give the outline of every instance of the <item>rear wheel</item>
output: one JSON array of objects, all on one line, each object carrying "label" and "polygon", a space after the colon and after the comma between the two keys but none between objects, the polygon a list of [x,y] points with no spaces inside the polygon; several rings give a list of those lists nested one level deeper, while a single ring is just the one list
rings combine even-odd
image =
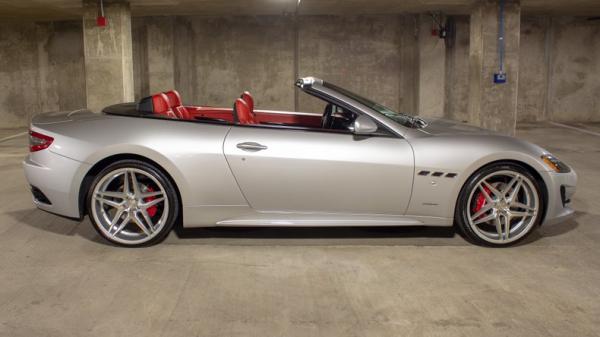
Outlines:
[{"label": "rear wheel", "polygon": [[174,187],[167,177],[158,169],[144,162],[135,160],[124,160],[113,163],[99,173],[94,180],[89,191],[87,201],[90,219],[98,233],[107,240],[114,244],[131,247],[152,245],[161,241],[166,237],[177,219],[179,208],[179,203]]},{"label": "rear wheel", "polygon": [[506,164],[501,163],[488,166],[480,170],[471,177],[463,188],[458,201],[455,218],[457,224],[466,239],[476,244],[490,246],[510,246],[524,239],[540,224],[544,207],[539,183],[528,170],[521,166],[512,163]]}]

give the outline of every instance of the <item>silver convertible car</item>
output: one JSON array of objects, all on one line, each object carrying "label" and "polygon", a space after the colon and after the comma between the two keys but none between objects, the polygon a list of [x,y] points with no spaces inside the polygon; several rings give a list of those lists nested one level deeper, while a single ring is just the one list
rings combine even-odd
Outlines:
[{"label": "silver convertible car", "polygon": [[151,245],[160,242],[177,223],[185,227],[230,226],[454,226],[472,243],[489,246],[507,246],[520,241],[542,224],[560,221],[574,212],[569,206],[577,181],[576,172],[543,149],[528,142],[447,120],[427,120],[400,113],[323,80],[307,76],[295,82],[298,89],[323,101],[323,113],[258,110],[250,93],[244,92],[231,108],[183,105],[177,91],[154,94],[135,103],[125,103],[106,107],[101,114],[86,110],[38,115],[32,119],[30,134],[30,153],[23,163],[36,206],[45,211],[80,220],[87,214],[100,235],[112,243],[125,246]]}]

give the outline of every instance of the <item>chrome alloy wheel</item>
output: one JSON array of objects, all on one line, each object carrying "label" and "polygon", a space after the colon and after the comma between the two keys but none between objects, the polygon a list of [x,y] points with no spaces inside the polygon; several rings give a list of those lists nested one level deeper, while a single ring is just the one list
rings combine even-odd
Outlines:
[{"label": "chrome alloy wheel", "polygon": [[96,185],[91,195],[92,201],[91,211],[93,218],[104,235],[112,240],[124,244],[139,244],[149,241],[157,235],[165,225],[169,214],[169,203],[165,188],[155,177],[141,169],[133,168],[120,168],[106,174]]},{"label": "chrome alloy wheel", "polygon": [[540,201],[535,185],[526,175],[510,170],[504,170],[491,173],[479,180],[469,195],[467,216],[470,227],[481,239],[494,244],[506,244],[517,240],[527,234],[535,223],[539,214]]}]

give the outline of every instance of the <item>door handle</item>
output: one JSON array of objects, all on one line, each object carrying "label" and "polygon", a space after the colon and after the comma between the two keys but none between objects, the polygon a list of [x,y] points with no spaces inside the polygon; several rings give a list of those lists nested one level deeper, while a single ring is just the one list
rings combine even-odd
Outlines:
[{"label": "door handle", "polygon": [[255,152],[263,150],[266,150],[268,147],[264,145],[254,142],[242,142],[244,143],[239,143],[235,146],[240,149],[245,150],[243,151]]}]

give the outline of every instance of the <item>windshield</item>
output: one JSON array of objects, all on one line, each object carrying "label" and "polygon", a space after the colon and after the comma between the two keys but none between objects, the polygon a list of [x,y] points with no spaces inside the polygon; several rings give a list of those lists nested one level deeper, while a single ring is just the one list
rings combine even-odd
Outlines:
[{"label": "windshield", "polygon": [[417,126],[416,119],[412,116],[405,114],[397,112],[387,107],[342,88],[335,85],[327,82],[323,82],[323,86],[336,91],[358,102],[387,117],[404,126],[409,127],[413,127]]}]

